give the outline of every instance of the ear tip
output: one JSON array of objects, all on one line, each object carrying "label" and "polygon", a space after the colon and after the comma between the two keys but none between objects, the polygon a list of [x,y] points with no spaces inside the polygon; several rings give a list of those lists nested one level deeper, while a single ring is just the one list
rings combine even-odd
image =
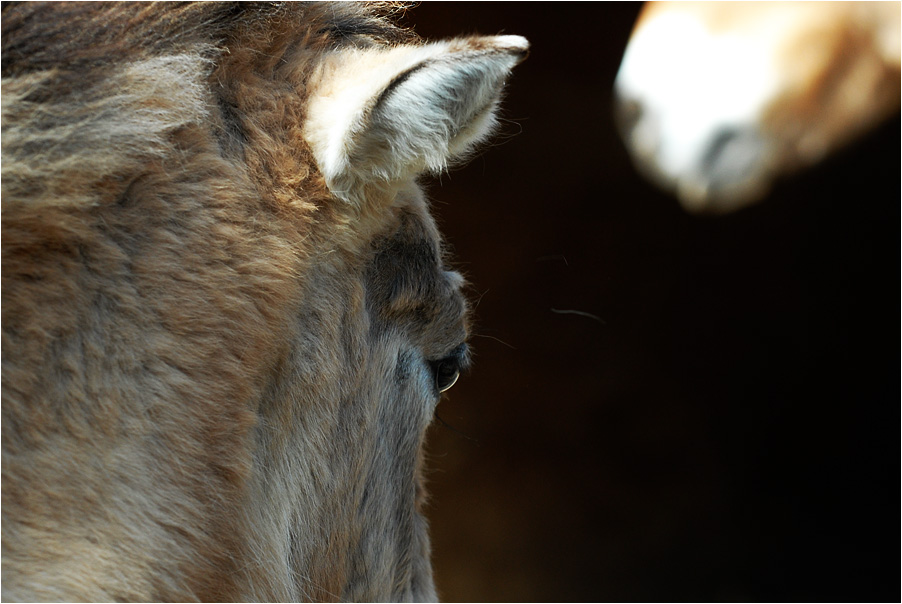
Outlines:
[{"label": "ear tip", "polygon": [[518,57],[520,61],[525,60],[529,53],[530,44],[525,37],[517,35],[500,35],[493,37],[493,44],[498,50],[503,51]]},{"label": "ear tip", "polygon": [[530,45],[528,41],[525,37],[517,35],[499,35],[493,36],[493,40],[496,46],[500,49],[509,49],[513,51],[527,51]]}]

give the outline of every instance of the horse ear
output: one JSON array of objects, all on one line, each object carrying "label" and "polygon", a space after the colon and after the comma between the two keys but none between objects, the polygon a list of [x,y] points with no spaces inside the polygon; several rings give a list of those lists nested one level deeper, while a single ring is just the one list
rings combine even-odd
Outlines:
[{"label": "horse ear", "polygon": [[305,135],[328,187],[335,196],[359,206],[369,185],[382,187],[405,181],[425,171],[441,172],[454,159],[460,158],[489,135],[495,124],[495,113],[502,87],[512,68],[526,56],[529,43],[520,36],[462,38],[419,46],[402,46],[385,49],[358,49],[338,51],[329,56],[312,79]]}]

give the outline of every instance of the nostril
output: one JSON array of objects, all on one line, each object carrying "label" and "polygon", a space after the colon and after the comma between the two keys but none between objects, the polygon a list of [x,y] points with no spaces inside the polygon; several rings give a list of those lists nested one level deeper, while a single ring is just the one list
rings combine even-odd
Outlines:
[{"label": "nostril", "polygon": [[730,127],[722,127],[716,131],[705,151],[702,161],[704,166],[709,167],[716,165],[719,159],[723,154],[729,145],[741,135],[738,129]]},{"label": "nostril", "polygon": [[761,138],[753,128],[725,126],[717,130],[711,138],[701,159],[701,166],[714,185],[728,185],[744,180],[757,171],[759,164],[763,161],[764,149]]},{"label": "nostril", "polygon": [[614,108],[615,120],[624,138],[628,138],[631,133],[641,118],[643,113],[643,107],[641,102],[635,99],[626,97],[620,94],[617,94]]},{"label": "nostril", "polygon": [[658,122],[654,113],[649,111],[645,103],[637,98],[618,91],[615,96],[614,116],[619,135],[634,158],[647,162],[653,159],[658,149],[660,142],[660,134]]}]

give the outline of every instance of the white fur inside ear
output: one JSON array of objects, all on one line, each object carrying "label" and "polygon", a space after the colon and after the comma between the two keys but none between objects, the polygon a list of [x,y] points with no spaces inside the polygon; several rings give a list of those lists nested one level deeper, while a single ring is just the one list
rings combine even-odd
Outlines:
[{"label": "white fur inside ear", "polygon": [[502,87],[510,71],[522,58],[528,47],[526,40],[516,35],[485,38],[465,38],[415,47],[400,47],[384,50],[359,50],[341,51],[329,58],[313,82],[305,134],[328,186],[335,195],[350,202],[361,203],[366,185],[372,183],[390,184],[409,179],[424,171],[441,171],[452,160],[462,156],[489,135],[495,123],[495,112]]}]

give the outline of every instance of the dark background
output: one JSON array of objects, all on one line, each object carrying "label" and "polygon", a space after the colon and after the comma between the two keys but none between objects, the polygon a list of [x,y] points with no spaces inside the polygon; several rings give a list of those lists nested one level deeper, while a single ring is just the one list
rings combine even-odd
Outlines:
[{"label": "dark background", "polygon": [[[612,84],[639,5],[612,3],[424,3],[407,13],[404,22],[428,39],[468,33],[525,35],[532,43],[531,57],[515,70],[504,106],[505,126],[495,145],[467,166],[429,185],[436,215],[470,288],[475,307],[474,368],[439,405],[440,422],[430,431],[430,511],[439,595],[453,601],[700,600],[899,601],[900,593],[899,523],[900,505],[900,123],[898,119],[816,168],[785,181],[760,205],[723,218],[690,216],[635,174],[612,123]],[[561,314],[553,310],[574,310],[595,315]]]}]

